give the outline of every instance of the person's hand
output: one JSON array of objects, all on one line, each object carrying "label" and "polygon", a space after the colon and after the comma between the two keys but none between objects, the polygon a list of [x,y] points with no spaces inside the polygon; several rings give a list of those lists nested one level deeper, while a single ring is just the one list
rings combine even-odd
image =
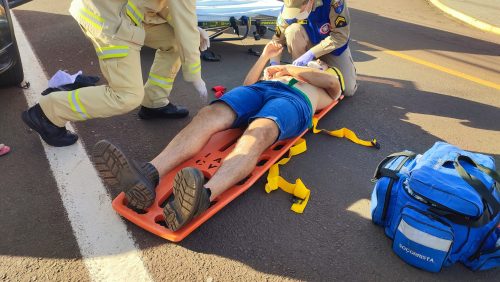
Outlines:
[{"label": "person's hand", "polygon": [[314,59],[315,55],[309,50],[304,54],[291,63],[296,66],[307,66],[308,63]]},{"label": "person's hand", "polygon": [[287,69],[286,66],[281,65],[277,65],[275,66],[270,66],[265,69],[264,68],[264,73],[263,75],[265,80],[266,80],[283,76],[287,75],[291,75],[290,74]]},{"label": "person's hand", "polygon": [[194,81],[193,80],[193,85],[198,93],[203,103],[206,103],[207,101],[208,92],[206,86],[206,85],[202,78],[200,76],[200,78]]},{"label": "person's hand", "polygon": [[267,43],[262,52],[262,56],[264,56],[267,58],[271,58],[279,56],[283,50],[283,46],[279,43],[275,41],[271,41]]},{"label": "person's hand", "polygon": [[199,27],[198,28],[200,35],[200,45],[199,47],[200,51],[204,51],[208,49],[210,46],[210,41],[208,33],[203,29]]}]

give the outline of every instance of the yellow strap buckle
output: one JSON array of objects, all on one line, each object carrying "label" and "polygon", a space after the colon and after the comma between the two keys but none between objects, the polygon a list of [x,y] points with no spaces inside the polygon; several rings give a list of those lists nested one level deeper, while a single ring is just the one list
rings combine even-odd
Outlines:
[{"label": "yellow strap buckle", "polygon": [[302,153],[306,151],[307,149],[306,141],[301,138],[290,148],[288,157],[284,158],[270,168],[265,187],[265,191],[269,193],[279,188],[287,193],[292,194],[292,199],[293,203],[291,209],[293,211],[297,213],[303,213],[304,210],[309,200],[310,195],[310,191],[304,184],[299,177],[294,184],[290,183],[283,178],[279,174],[279,165],[285,165],[291,158],[291,157]]},{"label": "yellow strap buckle", "polygon": [[[306,151],[307,147],[305,139],[301,138],[290,148],[288,157],[282,159],[270,168],[267,178],[267,182],[265,186],[265,191],[269,193],[279,188],[287,193],[292,194],[292,205],[291,210],[297,213],[302,213],[308,203],[310,196],[310,191],[299,178],[292,184],[279,175],[279,165],[285,165],[291,158],[291,157],[302,153]],[[318,118],[313,118],[313,131],[315,134],[320,133],[324,133],[335,137],[346,138],[353,142],[365,146],[379,148],[381,147],[375,138],[370,141],[359,139],[354,132],[346,128],[330,131],[323,129],[317,129]]]}]

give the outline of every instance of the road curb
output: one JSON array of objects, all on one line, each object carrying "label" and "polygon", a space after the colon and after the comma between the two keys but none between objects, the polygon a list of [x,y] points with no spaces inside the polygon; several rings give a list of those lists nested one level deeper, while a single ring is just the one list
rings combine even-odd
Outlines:
[{"label": "road curb", "polygon": [[454,17],[466,23],[484,31],[497,34],[500,35],[500,28],[484,22],[458,11],[443,4],[438,0],[430,0],[428,1],[439,9],[453,17]]}]

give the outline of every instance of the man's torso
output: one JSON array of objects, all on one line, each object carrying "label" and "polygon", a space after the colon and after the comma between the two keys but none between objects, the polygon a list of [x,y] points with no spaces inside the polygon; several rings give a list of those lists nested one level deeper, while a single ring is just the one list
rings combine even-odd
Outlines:
[{"label": "man's torso", "polygon": [[[317,87],[305,82],[299,80],[293,87],[299,90],[306,95],[310,102],[312,107],[313,111],[320,110],[329,105],[333,100],[324,89]],[[289,81],[294,77],[288,76],[281,76],[283,77],[274,78],[269,80],[275,81],[279,81],[283,83],[288,85]]]}]

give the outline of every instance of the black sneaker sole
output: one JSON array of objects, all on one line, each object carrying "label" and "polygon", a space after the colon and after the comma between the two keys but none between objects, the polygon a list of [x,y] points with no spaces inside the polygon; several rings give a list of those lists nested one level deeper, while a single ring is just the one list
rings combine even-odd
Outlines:
[{"label": "black sneaker sole", "polygon": [[[203,187],[204,177],[200,170],[188,167],[183,169],[177,173],[174,179],[174,200],[170,202],[164,207],[163,211],[165,218],[165,222],[168,228],[174,231],[176,231],[190,221],[194,216],[196,211],[194,210],[200,200],[202,189],[195,188],[199,186]],[[193,177],[196,173],[200,177]],[[197,181],[201,181],[201,183],[196,183]]]},{"label": "black sneaker sole", "polygon": [[[93,147],[93,160],[101,178],[103,179],[106,184],[112,188],[122,188],[130,206],[136,209],[143,210],[152,205],[156,196],[154,191],[147,187],[144,181],[146,181],[126,157],[117,147],[105,140],[101,140]],[[137,176],[132,178],[129,176]]]},{"label": "black sneaker sole", "polygon": [[79,136],[75,135],[76,137],[74,141],[69,143],[56,143],[51,141],[53,140],[49,140],[37,125],[33,122],[29,116],[28,111],[23,111],[21,117],[25,124],[33,130],[37,132],[42,139],[48,144],[51,146],[56,147],[64,147],[72,145],[77,142]]}]

